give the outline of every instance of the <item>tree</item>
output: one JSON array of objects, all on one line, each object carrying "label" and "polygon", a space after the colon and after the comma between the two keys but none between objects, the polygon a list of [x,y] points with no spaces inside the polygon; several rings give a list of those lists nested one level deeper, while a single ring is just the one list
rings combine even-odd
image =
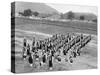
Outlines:
[{"label": "tree", "polygon": [[71,11],[70,11],[66,14],[68,15],[67,18],[68,19],[72,20],[75,16],[73,12]]},{"label": "tree", "polygon": [[34,17],[35,16],[38,16],[40,14],[37,12],[33,12]]},{"label": "tree", "polygon": [[80,16],[80,20],[84,20],[86,18],[83,16],[84,15]]},{"label": "tree", "polygon": [[23,15],[26,16],[32,16],[32,12],[31,9],[26,9],[25,11],[24,9]]},{"label": "tree", "polygon": [[96,23],[97,23],[97,19],[93,19],[92,21]]}]

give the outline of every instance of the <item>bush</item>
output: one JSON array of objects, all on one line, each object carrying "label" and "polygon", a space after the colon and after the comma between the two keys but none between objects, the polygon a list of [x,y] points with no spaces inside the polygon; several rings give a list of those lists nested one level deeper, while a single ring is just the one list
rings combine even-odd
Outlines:
[{"label": "bush", "polygon": [[85,17],[84,16],[80,16],[80,20],[85,20]]}]

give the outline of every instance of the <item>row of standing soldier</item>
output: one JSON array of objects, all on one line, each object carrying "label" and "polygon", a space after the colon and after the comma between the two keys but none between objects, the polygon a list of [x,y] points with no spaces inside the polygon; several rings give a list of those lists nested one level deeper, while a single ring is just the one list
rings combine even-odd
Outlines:
[{"label": "row of standing soldier", "polygon": [[[23,57],[24,59],[28,58],[28,59],[30,66],[33,66],[33,63],[37,60],[39,60],[39,65],[41,66],[43,64],[48,62],[48,65],[51,70],[53,67],[53,62],[54,58],[56,60],[58,60],[58,62],[62,62],[61,61],[60,55],[62,51],[62,56],[63,54],[66,58],[65,57],[65,61],[67,61],[71,63],[73,63],[73,58],[74,58],[79,55],[80,55],[80,51],[82,47],[83,48],[91,39],[91,35],[87,36],[83,36],[83,34],[75,36],[72,36],[74,35],[68,33],[67,35],[58,34],[54,35],[51,37],[43,40],[35,41],[35,37],[33,37],[32,44],[31,46],[28,44],[26,39],[24,39],[23,46]],[[41,51],[41,55],[40,53]]]}]

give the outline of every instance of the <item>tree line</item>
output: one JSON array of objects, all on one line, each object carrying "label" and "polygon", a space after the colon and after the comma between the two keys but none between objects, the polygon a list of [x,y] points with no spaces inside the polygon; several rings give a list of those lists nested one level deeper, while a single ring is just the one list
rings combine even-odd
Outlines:
[{"label": "tree line", "polygon": [[[20,13],[18,14],[26,17],[29,16],[27,17],[32,16],[34,15],[36,17],[37,17],[41,14],[40,13],[36,11],[32,11],[31,9],[27,9],[22,12],[18,12]],[[62,12],[60,15],[60,19],[67,19],[71,20],[75,19],[75,13],[71,11],[68,12],[64,14]],[[84,15],[80,15],[79,18],[79,20],[86,20],[85,16]],[[46,15],[45,17],[41,17],[44,18],[49,17],[53,15],[54,14],[49,14],[48,16]],[[97,23],[97,19],[93,19],[92,21]]]},{"label": "tree line", "polygon": [[[70,11],[66,13],[65,14],[61,13],[61,19],[68,19],[72,20],[75,19],[75,13],[71,11]],[[78,18],[81,20],[85,20],[85,16],[83,15],[82,15]]]}]

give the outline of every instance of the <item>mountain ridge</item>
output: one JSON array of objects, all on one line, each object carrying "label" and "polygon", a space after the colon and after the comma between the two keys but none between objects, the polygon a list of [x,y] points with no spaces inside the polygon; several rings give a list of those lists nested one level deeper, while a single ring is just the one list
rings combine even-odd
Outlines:
[{"label": "mountain ridge", "polygon": [[15,11],[16,13],[21,12],[22,12],[27,9],[31,9],[32,11],[36,11],[40,13],[52,14],[53,13],[57,13],[59,12],[55,9],[49,6],[44,3],[38,3],[24,2],[16,1],[15,4],[16,8],[15,6]]}]

